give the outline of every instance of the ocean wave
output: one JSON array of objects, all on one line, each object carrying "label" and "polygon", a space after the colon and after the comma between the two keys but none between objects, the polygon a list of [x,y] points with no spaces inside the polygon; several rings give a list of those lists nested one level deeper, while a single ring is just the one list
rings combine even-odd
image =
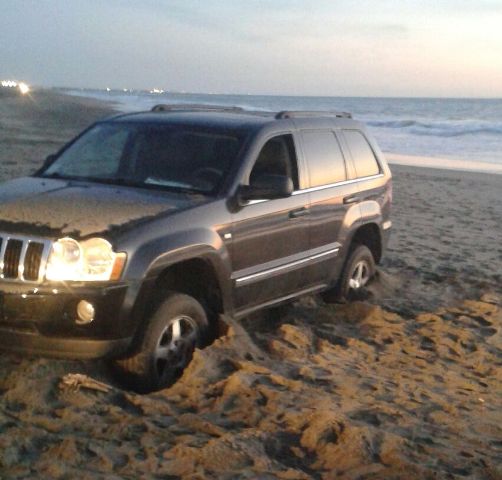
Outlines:
[{"label": "ocean wave", "polygon": [[471,135],[498,135],[502,134],[502,122],[459,121],[442,122],[424,121],[406,119],[404,120],[385,120],[381,121],[371,120],[366,122],[368,126],[379,128],[401,129],[409,134],[425,136],[450,137],[455,137]]},{"label": "ocean wave", "polygon": [[369,126],[385,128],[404,128],[414,126],[419,124],[419,122],[412,120],[392,120],[388,121],[368,121],[366,122]]}]

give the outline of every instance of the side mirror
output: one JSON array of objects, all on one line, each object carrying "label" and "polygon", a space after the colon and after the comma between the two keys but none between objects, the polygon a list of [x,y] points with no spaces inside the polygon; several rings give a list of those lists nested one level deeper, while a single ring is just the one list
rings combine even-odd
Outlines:
[{"label": "side mirror", "polygon": [[289,197],[293,192],[293,183],[290,177],[282,175],[264,174],[254,180],[250,186],[242,185],[239,190],[240,199],[245,201],[267,199],[276,199]]}]

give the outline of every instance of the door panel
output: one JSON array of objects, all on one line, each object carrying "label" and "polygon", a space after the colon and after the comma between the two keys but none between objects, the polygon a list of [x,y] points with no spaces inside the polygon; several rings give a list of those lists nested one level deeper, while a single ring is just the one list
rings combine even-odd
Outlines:
[{"label": "door panel", "polygon": [[305,260],[308,255],[309,243],[308,228],[309,216],[294,214],[305,209],[308,213],[308,203],[309,193],[295,195],[284,199],[270,200],[248,205],[233,216],[233,231],[232,254],[235,305],[236,309],[248,308],[289,294],[301,288],[302,273],[309,263]]}]

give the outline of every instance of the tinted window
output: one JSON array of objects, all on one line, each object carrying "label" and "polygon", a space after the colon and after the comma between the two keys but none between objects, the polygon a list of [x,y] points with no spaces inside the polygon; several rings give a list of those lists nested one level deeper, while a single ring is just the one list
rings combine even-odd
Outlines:
[{"label": "tinted window", "polygon": [[298,189],[298,175],[296,154],[293,139],[291,135],[281,135],[268,140],[261,150],[250,175],[250,185],[255,179],[264,174],[268,174],[289,176],[293,183],[295,189]]},{"label": "tinted window", "polygon": [[309,168],[310,174],[310,184],[312,187],[324,185],[346,180],[346,176],[345,161],[338,142],[333,132],[329,131],[303,131],[302,134],[304,150]]},{"label": "tinted window", "polygon": [[368,142],[361,132],[354,130],[345,130],[344,134],[351,152],[356,171],[358,177],[364,177],[374,175],[380,173],[380,169],[374,154]]},{"label": "tinted window", "polygon": [[216,190],[228,172],[241,147],[244,138],[225,129],[200,129],[181,126],[158,126],[122,123],[105,123],[96,125],[66,149],[42,175],[62,178],[80,178],[100,182],[135,185],[151,188],[186,190],[208,193]]}]

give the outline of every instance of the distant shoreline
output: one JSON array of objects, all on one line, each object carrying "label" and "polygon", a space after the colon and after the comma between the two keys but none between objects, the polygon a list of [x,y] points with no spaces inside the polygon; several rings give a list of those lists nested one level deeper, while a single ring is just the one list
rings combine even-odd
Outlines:
[{"label": "distant shoreline", "polygon": [[[463,97],[435,96],[389,96],[383,95],[379,96],[341,95],[285,94],[258,93],[236,92],[209,92],[193,91],[171,90],[164,90],[168,94],[193,95],[207,95],[235,97],[250,96],[290,98],[323,98],[327,99],[331,98],[350,99],[377,99],[400,100],[450,100],[497,101],[501,101],[502,97],[477,97],[467,96]],[[106,88],[68,87],[39,87],[42,89],[53,90],[59,92],[86,91],[94,91],[98,92],[105,91]],[[132,92],[137,92],[148,93],[150,90],[146,88],[144,89],[133,88],[127,89],[115,88],[111,88],[109,92],[116,93],[120,93],[125,91]]]},{"label": "distant shoreline", "polygon": [[395,165],[408,166],[420,168],[427,168],[441,170],[474,173],[495,174],[502,175],[502,165],[493,163],[470,161],[458,159],[458,160],[435,157],[426,157],[400,154],[394,153],[384,153],[387,160],[391,165]]}]

